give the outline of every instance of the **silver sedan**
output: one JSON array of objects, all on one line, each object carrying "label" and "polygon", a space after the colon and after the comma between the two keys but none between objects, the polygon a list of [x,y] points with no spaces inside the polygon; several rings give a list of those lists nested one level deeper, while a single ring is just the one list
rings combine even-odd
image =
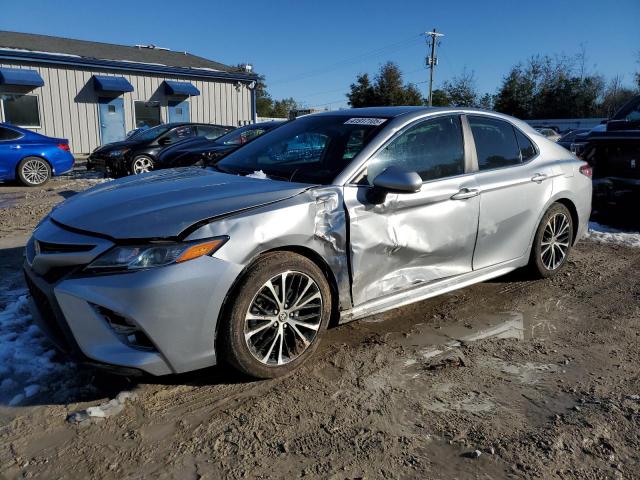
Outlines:
[{"label": "silver sedan", "polygon": [[348,110],[311,115],[293,120],[240,148],[209,169],[164,170],[103,184],[68,199],[39,224],[26,248],[25,272],[38,322],[60,348],[88,362],[158,375],[194,370],[222,362],[259,379],[278,376],[297,368],[312,354],[330,321],[346,322],[415,302],[525,267],[536,277],[551,277],[563,267],[572,247],[586,230],[591,201],[591,171],[588,165],[517,119],[490,112],[470,109],[387,107]]}]

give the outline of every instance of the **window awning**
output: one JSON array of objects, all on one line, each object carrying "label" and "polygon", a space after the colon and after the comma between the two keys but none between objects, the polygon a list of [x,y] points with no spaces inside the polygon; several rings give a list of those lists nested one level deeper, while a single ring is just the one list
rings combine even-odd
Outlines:
[{"label": "window awning", "polygon": [[165,89],[165,93],[169,95],[192,96],[196,96],[200,95],[200,91],[192,84],[187,82],[181,82],[165,80],[164,83]]},{"label": "window awning", "polygon": [[118,76],[104,76],[94,75],[93,77],[94,87],[96,90],[104,92],[133,92],[134,90],[133,86],[129,82],[126,78]]},{"label": "window awning", "polygon": [[44,86],[44,81],[36,70],[9,68],[0,68],[0,85],[26,86],[29,87],[40,87]]}]

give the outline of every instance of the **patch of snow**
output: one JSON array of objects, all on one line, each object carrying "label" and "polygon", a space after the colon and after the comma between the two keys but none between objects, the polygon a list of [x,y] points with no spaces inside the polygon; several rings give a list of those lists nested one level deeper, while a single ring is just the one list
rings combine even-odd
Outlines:
[{"label": "patch of snow", "polygon": [[23,49],[18,48],[4,47],[0,47],[0,50],[5,51],[9,51],[27,53],[51,55],[78,58],[83,58],[78,55],[65,53],[55,52],[43,51]]},{"label": "patch of snow", "polygon": [[627,232],[594,222],[589,222],[589,227],[586,238],[596,242],[626,246],[631,247],[640,248],[640,232]]},{"label": "patch of snow", "polygon": [[257,171],[254,171],[253,173],[246,175],[246,177],[251,178],[264,179],[268,179],[267,175],[261,170]]},{"label": "patch of snow", "polygon": [[103,60],[111,61],[128,63],[146,65],[152,65],[165,67],[169,65],[160,63],[146,62],[137,61],[129,60],[108,59],[107,59]]},{"label": "patch of snow", "polygon": [[52,346],[41,331],[32,321],[28,308],[28,299],[26,289],[7,290],[0,295],[0,402],[11,405],[19,405],[27,399],[46,391],[54,398],[59,398],[61,393],[67,393],[73,381],[75,368],[72,362],[60,362],[53,358],[56,354]]},{"label": "patch of snow", "polygon": [[136,394],[129,391],[122,391],[115,398],[96,406],[89,407],[85,410],[74,412],[67,417],[67,421],[71,423],[75,423],[83,425],[87,425],[93,420],[107,418],[119,414],[124,408],[127,401],[136,399]]},{"label": "patch of snow", "polygon": [[215,72],[221,72],[221,70],[211,68],[207,67],[190,67],[190,69],[197,70],[201,70]]}]

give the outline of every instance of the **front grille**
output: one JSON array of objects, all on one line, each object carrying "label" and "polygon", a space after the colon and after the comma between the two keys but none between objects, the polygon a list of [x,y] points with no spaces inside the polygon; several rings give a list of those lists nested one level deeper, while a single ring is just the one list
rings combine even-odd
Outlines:
[{"label": "front grille", "polygon": [[27,286],[37,308],[45,328],[50,336],[52,341],[62,350],[66,352],[72,351],[67,341],[63,331],[56,319],[55,311],[46,294],[39,289],[27,275],[25,275]]},{"label": "front grille", "polygon": [[39,248],[40,253],[46,254],[61,253],[65,253],[84,252],[92,250],[96,245],[65,244],[61,244],[46,242],[41,241],[37,240],[37,244]]}]

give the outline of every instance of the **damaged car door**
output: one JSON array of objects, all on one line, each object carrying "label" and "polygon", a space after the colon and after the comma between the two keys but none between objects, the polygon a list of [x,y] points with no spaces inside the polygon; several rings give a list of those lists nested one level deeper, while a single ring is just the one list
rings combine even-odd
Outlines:
[{"label": "damaged car door", "polygon": [[[352,271],[352,294],[355,307],[377,298],[431,282],[442,278],[471,272],[479,213],[479,198],[473,175],[468,175],[470,166],[460,115],[448,115],[416,122],[403,129],[369,159],[365,166],[344,189],[345,204],[349,217],[350,258]],[[388,175],[389,170],[417,173],[422,181],[418,191],[410,192],[378,185],[375,178]]]}]

